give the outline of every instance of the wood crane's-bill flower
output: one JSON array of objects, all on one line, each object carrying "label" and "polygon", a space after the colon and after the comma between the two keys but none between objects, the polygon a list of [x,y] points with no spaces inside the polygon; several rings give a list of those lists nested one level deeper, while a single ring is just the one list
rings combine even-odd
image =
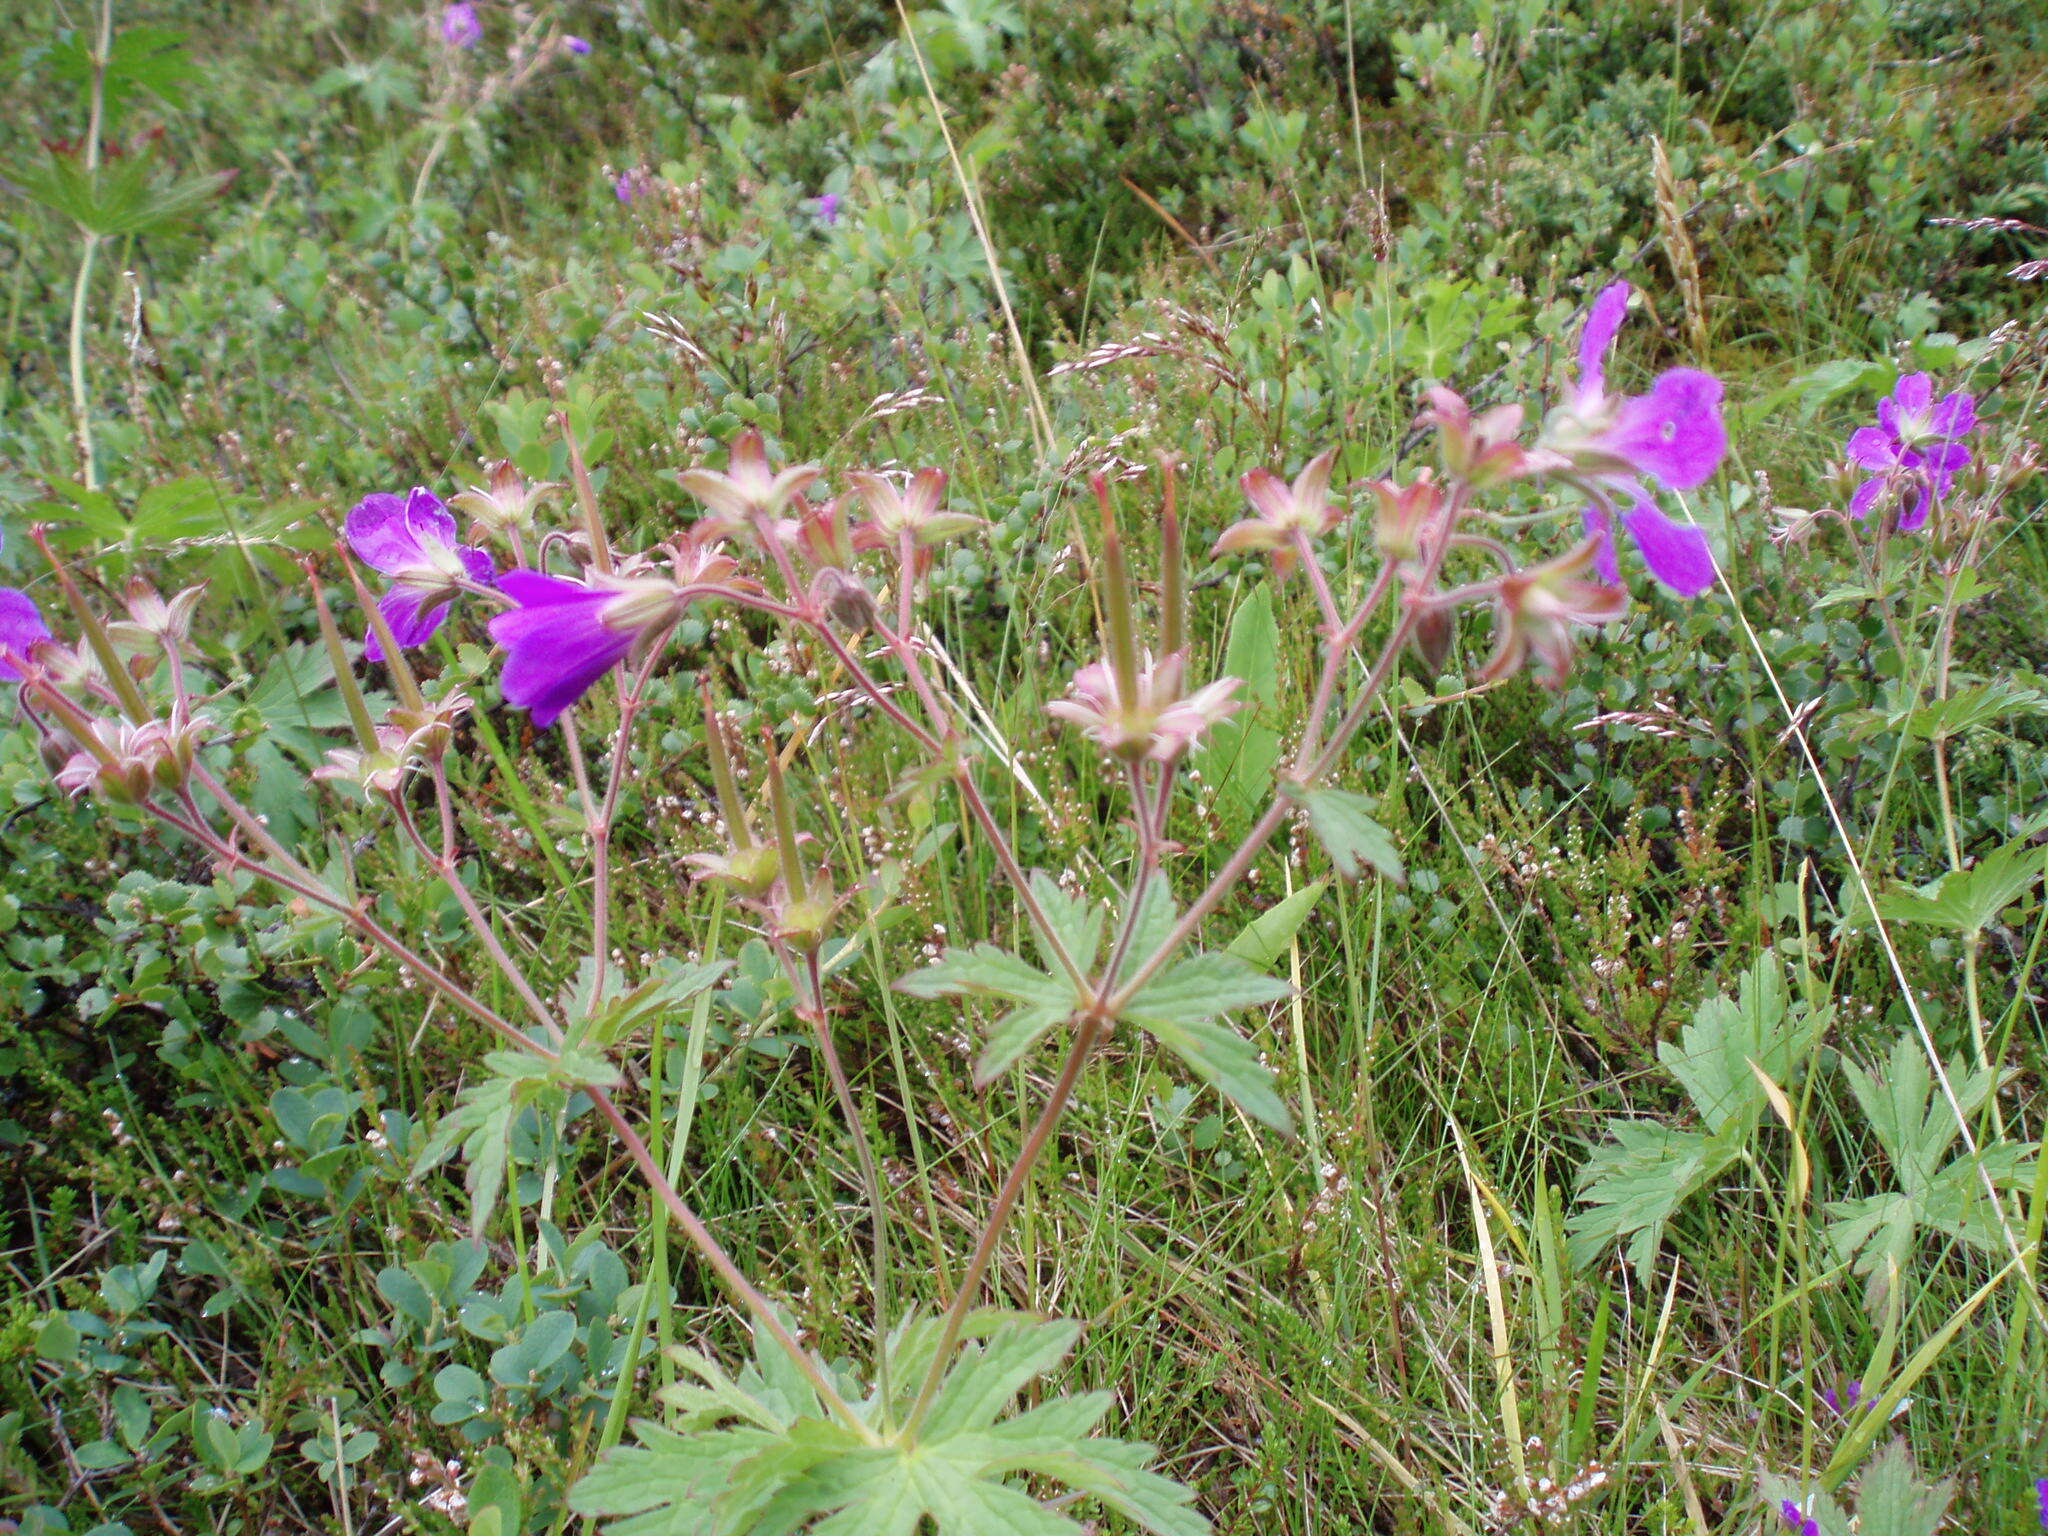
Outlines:
[{"label": "wood crane's-bill flower", "polygon": [[1132,761],[1147,758],[1168,763],[1178,758],[1208,729],[1243,706],[1232,696],[1240,685],[1240,678],[1219,678],[1190,694],[1182,695],[1184,660],[1178,653],[1155,662],[1146,656],[1128,686],[1120,684],[1115,666],[1107,659],[1081,668],[1073,678],[1069,696],[1044,706],[1048,713],[1075,724],[1110,754]]},{"label": "wood crane's-bill flower", "polygon": [[0,586],[0,680],[19,680],[23,673],[8,658],[10,654],[25,661],[36,643],[51,638],[51,634],[35,602],[19,589]]},{"label": "wood crane's-bill flower", "polygon": [[1653,503],[1651,487],[1688,491],[1707,481],[1726,454],[1727,438],[1721,415],[1722,381],[1699,369],[1676,368],[1659,375],[1646,395],[1614,396],[1606,389],[1605,360],[1625,316],[1631,288],[1620,281],[1603,290],[1592,307],[1579,346],[1580,375],[1567,400],[1550,412],[1541,446],[1554,469],[1587,493],[1586,528],[1597,541],[1596,566],[1609,583],[1620,579],[1614,544],[1616,524],[1632,539],[1653,577],[1680,596],[1698,596],[1714,584],[1716,567],[1704,532],[1672,520]]},{"label": "wood crane's-bill flower", "polygon": [[[364,498],[349,514],[344,528],[353,551],[364,562],[392,579],[391,587],[378,604],[396,642],[405,649],[423,644],[442,625],[452,599],[468,584],[489,585],[495,576],[493,561],[483,549],[460,544],[456,520],[431,491],[417,486],[405,497],[380,492]],[[365,657],[373,663],[385,659],[381,643],[374,629],[367,635]]]},{"label": "wood crane's-bill flower", "polygon": [[680,613],[688,598],[669,580],[597,576],[587,583],[517,568],[505,573],[497,585],[517,606],[489,621],[489,633],[508,653],[500,684],[506,703],[529,710],[536,727],[549,727],[643,640],[665,630]]},{"label": "wood crane's-bill flower", "polygon": [[1898,516],[1899,531],[1912,532],[1924,525],[1936,500],[1949,494],[1956,474],[1973,461],[1962,440],[1977,429],[1975,398],[1967,392],[1953,391],[1935,403],[1929,374],[1917,373],[1900,377],[1891,395],[1878,403],[1878,426],[1860,428],[1848,439],[1847,452],[1852,462],[1872,474],[1853,494],[1849,508],[1856,517],[1867,517],[1889,490],[1911,499]]}]

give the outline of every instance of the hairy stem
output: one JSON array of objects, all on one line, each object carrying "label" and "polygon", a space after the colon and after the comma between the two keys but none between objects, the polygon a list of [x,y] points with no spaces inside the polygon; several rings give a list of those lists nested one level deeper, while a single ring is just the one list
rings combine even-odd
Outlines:
[{"label": "hairy stem", "polygon": [[1071,1099],[1105,1024],[1097,1010],[1082,1013],[1063,1069],[999,1191],[944,1319],[941,1336],[928,1373],[904,1427],[905,1440],[913,1439],[941,1385],[950,1358],[993,1258],[1002,1232],[1036,1164]]},{"label": "hairy stem", "polygon": [[870,1210],[872,1287],[874,1305],[879,1399],[886,1412],[890,1397],[887,1348],[881,1346],[888,1333],[890,1310],[888,1276],[887,1210],[885,1190],[848,1076],[836,1047],[824,999],[821,970],[816,948],[804,954],[804,975],[810,994],[809,1021],[854,1147]]},{"label": "hairy stem", "polygon": [[774,1339],[810,1382],[827,1410],[871,1445],[877,1443],[875,1435],[846,1402],[813,1356],[784,1324],[771,1301],[748,1280],[693,1209],[681,1197],[645,1143],[603,1088],[588,1086],[583,1090],[610,1124],[643,1177],[680,1228],[765,1332]]}]

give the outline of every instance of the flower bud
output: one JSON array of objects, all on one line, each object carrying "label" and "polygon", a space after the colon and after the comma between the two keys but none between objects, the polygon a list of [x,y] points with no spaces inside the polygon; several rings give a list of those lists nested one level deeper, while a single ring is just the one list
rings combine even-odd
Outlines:
[{"label": "flower bud", "polygon": [[497,460],[487,467],[487,486],[470,488],[451,498],[450,505],[464,512],[491,534],[501,536],[511,532],[522,532],[532,527],[535,511],[540,502],[560,487],[554,482],[528,483],[518,469],[508,460]]},{"label": "flower bud", "polygon": [[827,568],[818,573],[810,589],[811,601],[826,614],[835,625],[844,630],[857,633],[872,627],[877,613],[873,598],[859,578],[846,570]]},{"label": "flower bud", "polygon": [[1447,661],[1456,635],[1455,616],[1449,606],[1434,606],[1421,611],[1411,632],[1410,642],[1432,679],[1440,676]]},{"label": "flower bud", "polygon": [[1443,506],[1443,493],[1432,472],[1424,469],[1410,485],[1403,487],[1390,480],[1374,481],[1369,487],[1375,499],[1374,540],[1384,559],[1398,563],[1420,560],[1424,534]]}]

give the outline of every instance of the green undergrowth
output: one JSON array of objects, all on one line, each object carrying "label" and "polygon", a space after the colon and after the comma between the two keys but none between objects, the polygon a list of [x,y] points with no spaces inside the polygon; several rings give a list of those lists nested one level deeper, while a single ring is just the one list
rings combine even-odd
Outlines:
[{"label": "green undergrowth", "polygon": [[[208,585],[233,775],[271,828],[460,967],[461,912],[355,808],[323,844],[304,783],[343,717],[300,573],[360,495],[419,483],[451,495],[493,458],[566,479],[552,405],[564,401],[621,544],[664,537],[694,513],[674,477],[755,425],[793,462],[948,469],[954,504],[990,526],[939,555],[932,629],[1009,767],[984,775],[1025,863],[1099,888],[1130,848],[1104,764],[1042,709],[1094,653],[1085,478],[1107,472],[1149,571],[1159,453],[1175,453],[1198,546],[1240,515],[1239,474],[1340,446],[1339,485],[1428,462],[1412,423],[1426,382],[1540,410],[1567,382],[1584,302],[1614,276],[1643,294],[1615,371],[1631,389],[1678,361],[1727,379],[1732,456],[1687,507],[1712,533],[1728,587],[1685,605],[1649,588],[1559,688],[1471,689],[1489,637],[1474,625],[1435,677],[1412,664],[1346,771],[1395,840],[1405,879],[1342,880],[1306,832],[1275,848],[1208,928],[1299,988],[1256,1020],[1296,1132],[1261,1127],[1136,1035],[1112,1039],[1045,1160],[992,1274],[1002,1304],[1079,1323],[1055,1384],[1114,1393],[1108,1430],[1150,1444],[1220,1532],[1780,1531],[1779,1498],[1808,1498],[1827,1536],[1922,1531],[1938,1497],[1957,1530],[2032,1531],[2043,1444],[2041,851],[2048,778],[2048,560],[2037,486],[2021,486],[1964,586],[1897,550],[1890,589],[1859,572],[1854,530],[1779,538],[1791,510],[1840,504],[1840,442],[1905,370],[1977,392],[1995,454],[2040,435],[2044,284],[2007,275],[2047,246],[2048,145],[2048,24],[2023,0],[1730,6],[959,0],[915,8],[633,0],[561,13],[593,49],[465,107],[517,18],[487,6],[482,51],[451,59],[424,11],[137,1],[113,12],[138,61],[105,134],[186,198],[101,237],[80,291],[81,220],[30,197],[49,140],[76,139],[89,7],[28,6],[0,98],[1,577],[56,606],[25,533],[41,521],[115,593],[130,574]],[[566,1490],[682,1370],[666,1345],[742,1360],[744,1318],[663,1221],[584,1104],[518,1122],[496,1212],[477,1223],[460,1163],[427,1154],[483,1044],[341,932],[106,809],[65,801],[22,729],[0,734],[0,1507],[26,1531],[574,1530]],[[1041,1053],[974,1087],[992,1008],[887,987],[956,938],[1022,934],[992,855],[946,794],[897,791],[900,756],[843,714],[832,661],[728,617],[694,627],[651,692],[618,839],[619,957],[731,961],[719,991],[646,1020],[621,1102],[682,1148],[680,1190],[827,1357],[872,1360],[857,1133],[882,1161],[906,1300],[939,1304],[1053,1070]],[[697,673],[798,749],[806,829],[836,869],[874,871],[834,978],[837,1028],[866,1120],[847,1128],[763,944],[683,863],[710,844]],[[590,880],[567,760],[496,694],[481,629],[450,626],[425,658],[479,701],[454,761],[470,885],[549,987],[572,987]],[[1318,663],[1312,593],[1233,556],[1196,580],[1197,672],[1246,675],[1258,708],[1197,761],[1172,878],[1195,891],[1250,822],[1242,765],[1286,736]],[[76,290],[94,471],[82,471],[68,346]],[[1362,586],[1372,539],[1363,518],[1334,536],[1333,582]],[[1931,706],[1928,656],[1953,615],[1953,681]]]}]

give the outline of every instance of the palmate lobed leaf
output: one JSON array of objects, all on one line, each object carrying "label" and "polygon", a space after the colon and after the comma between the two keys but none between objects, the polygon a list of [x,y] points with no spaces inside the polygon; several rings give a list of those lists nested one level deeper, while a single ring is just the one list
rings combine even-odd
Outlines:
[{"label": "palmate lobed leaf", "polygon": [[[1044,871],[1033,871],[1029,878],[1030,891],[1053,931],[1078,969],[1085,974],[1092,969],[1099,951],[1105,914],[1101,906],[1069,893]],[[1058,970],[1058,962],[1045,943],[1033,934],[1047,972]]]},{"label": "palmate lobed leaf", "polygon": [[[677,1427],[635,1422],[636,1445],[612,1449],[569,1493],[572,1511],[606,1519],[605,1532],[639,1536],[917,1536],[928,1520],[940,1536],[1076,1536],[1084,1527],[1013,1480],[1021,1475],[1053,1480],[1125,1515],[1154,1536],[1205,1536],[1209,1529],[1186,1490],[1150,1470],[1151,1446],[1089,1436],[1114,1401],[1104,1392],[1057,1398],[1004,1420],[1000,1416],[1030,1382],[1058,1366],[1080,1335],[1077,1324],[991,1310],[969,1317],[962,1346],[915,1441],[894,1440],[825,1417],[801,1372],[757,1335],[756,1360],[735,1377],[695,1351],[676,1351],[676,1359],[705,1385],[667,1389],[663,1399],[683,1411]],[[899,1422],[939,1336],[936,1319],[912,1317],[893,1330],[887,1347],[899,1375],[893,1422]],[[870,1430],[883,1423],[879,1398],[854,1393],[855,1414]]]},{"label": "palmate lobed leaf", "polygon": [[1357,793],[1324,786],[1298,786],[1291,791],[1306,813],[1311,829],[1323,845],[1338,873],[1347,881],[1357,879],[1367,868],[1398,885],[1405,884],[1405,870],[1391,833],[1372,816],[1377,802]]},{"label": "palmate lobed leaf", "polygon": [[1292,1131],[1291,1115],[1254,1043],[1216,1019],[1222,1014],[1272,1003],[1291,995],[1293,987],[1226,953],[1206,953],[1189,956],[1167,968],[1136,995],[1121,1017],[1148,1034],[1212,1086],[1253,1117],[1278,1131]]},{"label": "palmate lobed leaf", "polygon": [[993,995],[1024,1003],[1045,1005],[1072,1004],[1076,997],[1071,983],[1047,974],[1017,955],[985,941],[968,948],[948,948],[936,962],[898,980],[897,989],[913,997],[932,998],[961,995]]},{"label": "palmate lobed leaf", "polygon": [[1740,1137],[1677,1129],[1645,1121],[1613,1120],[1608,1123],[1609,1142],[1594,1151],[1579,1171],[1579,1200],[1589,1207],[1574,1213],[1566,1222],[1570,1258],[1578,1268],[1590,1266],[1613,1244],[1625,1241],[1624,1255],[1639,1277],[1649,1274],[1666,1225],[1682,1203],[1738,1161],[1742,1144]]},{"label": "palmate lobed leaf", "polygon": [[1886,920],[1939,927],[1967,936],[1977,934],[1997,919],[2000,913],[2033,890],[2044,877],[2044,851],[2022,837],[1987,854],[1968,869],[1953,871],[1918,889],[1895,890],[1877,897],[1877,914]]},{"label": "palmate lobed leaf", "polygon": [[1736,998],[1714,997],[1702,1002],[1677,1042],[1659,1046],[1659,1059],[1684,1088],[1703,1122],[1714,1132],[1740,1126],[1746,1133],[1769,1103],[1755,1072],[1758,1068],[1779,1085],[1790,1083],[1803,1067],[1806,1056],[1833,1016],[1827,1009],[1810,1010],[1791,1000],[1777,964],[1766,956],[1742,976]]},{"label": "palmate lobed leaf", "polygon": [[1065,1004],[1054,1006],[1030,1004],[1005,1014],[991,1030],[981,1055],[977,1059],[973,1076],[976,1088],[983,1088],[1013,1066],[1047,1034],[1071,1016],[1071,1007]]}]

